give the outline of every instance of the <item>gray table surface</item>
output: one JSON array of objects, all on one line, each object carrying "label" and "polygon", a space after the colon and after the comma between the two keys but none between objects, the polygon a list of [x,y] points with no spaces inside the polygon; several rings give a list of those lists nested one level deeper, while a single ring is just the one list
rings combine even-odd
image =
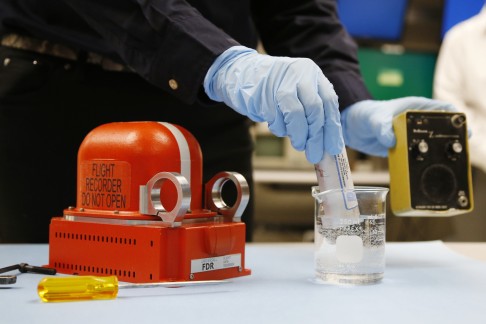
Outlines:
[{"label": "gray table surface", "polygon": [[[224,323],[436,323],[485,323],[486,307],[486,262],[462,255],[450,249],[441,242],[434,242],[388,243],[386,249],[387,262],[385,278],[380,284],[365,286],[345,286],[321,285],[313,283],[313,245],[308,243],[248,244],[246,250],[246,266],[252,269],[252,275],[235,279],[226,285],[177,288],[128,289],[120,290],[118,297],[113,300],[58,303],[44,303],[37,297],[36,285],[43,276],[34,274],[19,274],[16,285],[0,286],[0,323]],[[0,244],[0,267],[22,262],[37,265],[46,264],[48,259],[48,245],[18,245]],[[486,242],[475,246],[476,253],[486,253]]]}]

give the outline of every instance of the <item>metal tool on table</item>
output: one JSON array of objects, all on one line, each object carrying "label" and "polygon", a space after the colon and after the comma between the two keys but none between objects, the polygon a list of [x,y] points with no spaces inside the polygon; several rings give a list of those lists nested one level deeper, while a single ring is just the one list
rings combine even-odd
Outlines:
[{"label": "metal tool on table", "polygon": [[[245,178],[236,172],[222,171],[213,176],[207,183],[203,183],[202,153],[199,144],[192,134],[180,126],[162,122],[119,122],[102,125],[89,132],[78,150],[77,197],[76,206],[65,209],[62,217],[55,217],[51,220],[49,242],[49,266],[57,269],[60,273],[80,275],[116,275],[121,281],[141,283],[175,281],[218,280],[249,275],[251,271],[245,268],[245,225],[240,219],[249,199],[249,189]],[[232,189],[231,182],[237,193],[234,202],[231,206],[225,202],[226,187]]]},{"label": "metal tool on table", "polygon": [[[52,268],[44,267],[32,266],[26,263],[20,263],[14,265],[8,266],[0,269],[0,274],[16,270],[18,270],[22,273],[28,273],[26,272],[41,274],[56,275],[56,269]],[[0,275],[0,284],[12,284],[16,283],[17,275]]]},{"label": "metal tool on table", "polygon": [[64,302],[71,301],[94,300],[113,299],[117,297],[119,289],[134,288],[155,288],[160,287],[173,288],[189,286],[208,285],[222,284],[231,282],[226,280],[218,280],[171,282],[166,282],[139,284],[119,284],[118,280],[116,276],[71,276],[69,277],[47,277],[41,280],[38,285],[38,294],[42,301],[47,302]]}]

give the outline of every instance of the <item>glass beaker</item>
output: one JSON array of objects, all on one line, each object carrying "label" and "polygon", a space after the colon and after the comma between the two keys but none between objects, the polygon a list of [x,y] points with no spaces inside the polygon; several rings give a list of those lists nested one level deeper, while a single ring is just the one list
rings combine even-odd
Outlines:
[{"label": "glass beaker", "polygon": [[[389,188],[377,187],[363,187],[357,186],[353,189],[336,189],[319,192],[319,187],[312,187],[312,194],[315,199],[315,254],[314,252],[316,281],[323,283],[352,284],[369,284],[378,282],[384,277],[385,260],[386,208],[386,198]],[[344,202],[348,199],[354,200],[352,207],[360,209],[350,212]]]}]

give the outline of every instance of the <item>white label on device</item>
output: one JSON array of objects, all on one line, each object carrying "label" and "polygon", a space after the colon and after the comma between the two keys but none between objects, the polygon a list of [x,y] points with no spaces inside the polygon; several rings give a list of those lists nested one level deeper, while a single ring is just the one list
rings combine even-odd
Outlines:
[{"label": "white label on device", "polygon": [[360,212],[358,207],[358,203],[356,195],[354,191],[354,185],[352,180],[350,168],[347,156],[345,147],[339,155],[330,155],[325,153],[323,158],[315,167],[317,177],[319,185],[319,189],[321,193],[330,190],[326,195],[320,197],[324,209],[324,213],[330,221],[329,226],[334,227],[346,226],[359,223]]},{"label": "white label on device", "polygon": [[233,254],[231,255],[227,255],[219,257],[213,257],[201,259],[197,259],[191,260],[191,273],[195,273],[204,272],[223,269],[235,267],[241,267],[241,254]]}]

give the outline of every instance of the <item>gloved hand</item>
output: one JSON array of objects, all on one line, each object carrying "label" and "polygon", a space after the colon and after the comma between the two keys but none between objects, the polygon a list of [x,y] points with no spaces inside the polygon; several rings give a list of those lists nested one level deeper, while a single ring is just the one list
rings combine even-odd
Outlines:
[{"label": "gloved hand", "polygon": [[388,155],[388,149],[394,147],[396,143],[396,138],[393,129],[392,123],[393,117],[406,110],[433,110],[456,111],[458,110],[451,104],[422,97],[406,97],[402,98],[383,101],[366,100],[358,102],[348,107],[342,112],[341,117],[344,138],[346,145],[354,149],[367,154],[385,157]]},{"label": "gloved hand", "polygon": [[248,116],[251,120],[259,122],[267,122],[271,132],[277,136],[289,136],[292,146],[299,151],[305,150],[307,159],[312,163],[317,163],[322,159],[324,151],[330,154],[339,154],[344,146],[341,127],[337,96],[332,85],[313,61],[303,58],[276,57],[259,54],[255,50],[240,46],[236,46],[229,49],[219,56],[210,68],[204,80],[204,87],[207,94],[212,100],[223,102],[240,114]]}]

